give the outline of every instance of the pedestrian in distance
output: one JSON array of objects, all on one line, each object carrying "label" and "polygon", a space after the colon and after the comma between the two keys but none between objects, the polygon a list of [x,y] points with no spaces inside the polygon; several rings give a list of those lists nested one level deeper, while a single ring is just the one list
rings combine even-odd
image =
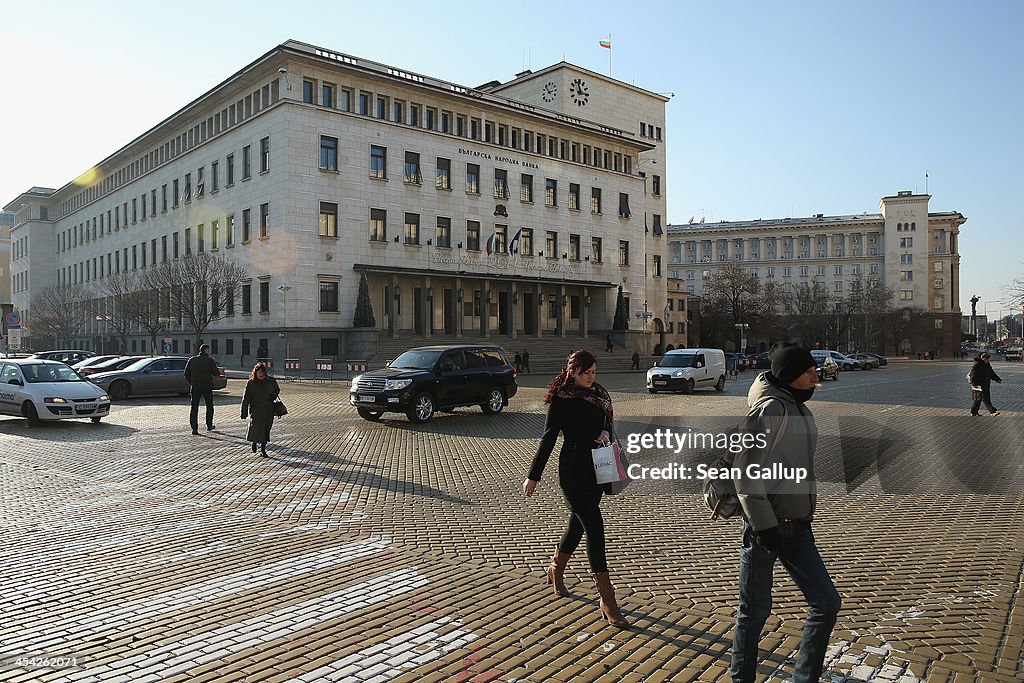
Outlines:
[{"label": "pedestrian in distance", "polygon": [[734,480],[743,514],[739,574],[739,602],[734,633],[730,672],[733,683],[754,683],[760,635],[772,608],[773,568],[777,561],[785,568],[809,605],[793,676],[794,683],[818,682],[828,644],[842,602],[817,548],[811,526],[816,504],[813,459],[818,434],[811,411],[805,407],[818,384],[815,360],[808,350],[780,342],[771,349],[771,370],[757,376],[748,393],[748,427],[758,425],[757,430],[769,437],[761,448],[751,447],[736,455],[733,465],[742,474],[750,468],[801,468],[812,477],[801,482],[791,478],[768,480],[744,476]]},{"label": "pedestrian in distance", "polygon": [[632,361],[631,370],[640,370],[640,357],[638,351],[634,351],[631,359]]},{"label": "pedestrian in distance", "polygon": [[570,512],[568,521],[546,573],[547,581],[556,595],[564,597],[571,595],[564,583],[564,570],[585,534],[587,556],[600,597],[600,607],[603,618],[615,627],[628,627],[629,623],[618,608],[607,562],[604,523],[600,507],[603,488],[596,483],[592,449],[610,444],[613,431],[613,411],[611,398],[606,390],[596,382],[597,365],[595,353],[582,349],[570,354],[564,367],[549,385],[544,400],[548,407],[543,435],[523,487],[524,494],[530,498],[535,492],[560,433],[563,437],[559,458],[559,484]]},{"label": "pedestrian in distance", "polygon": [[614,346],[610,334],[606,336],[606,352],[614,352]]},{"label": "pedestrian in distance", "polygon": [[530,355],[528,351],[524,349],[521,359],[522,363],[523,372],[530,373]]},{"label": "pedestrian in distance", "polygon": [[245,440],[251,442],[252,452],[256,452],[258,446],[262,456],[267,457],[266,450],[275,417],[274,404],[280,393],[280,389],[276,379],[269,377],[266,366],[261,362],[257,362],[250,374],[245,388],[241,405],[241,420],[250,419]]},{"label": "pedestrian in distance", "polygon": [[216,362],[209,354],[211,347],[207,344],[202,344],[199,348],[199,353],[188,360],[184,369],[184,376],[190,387],[190,395],[191,403],[189,420],[193,436],[198,434],[198,413],[200,400],[204,400],[206,407],[206,419],[207,431],[214,431],[213,377],[219,377],[219,370]]},{"label": "pedestrian in distance", "polygon": [[990,354],[986,352],[981,354],[976,358],[973,366],[967,375],[968,382],[971,386],[971,394],[972,400],[971,415],[978,416],[980,405],[984,403],[991,417],[1001,414],[992,404],[990,392],[991,384],[993,380],[998,383],[1002,381],[990,365]]},{"label": "pedestrian in distance", "polygon": [[522,356],[518,351],[514,357],[514,366],[517,373],[522,373]]},{"label": "pedestrian in distance", "polygon": [[261,360],[268,357],[268,349],[262,345],[258,347],[256,354],[257,360]]}]

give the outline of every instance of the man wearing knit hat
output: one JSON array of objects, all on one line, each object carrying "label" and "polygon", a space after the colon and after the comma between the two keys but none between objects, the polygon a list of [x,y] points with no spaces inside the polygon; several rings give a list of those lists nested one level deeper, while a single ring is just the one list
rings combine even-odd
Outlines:
[{"label": "man wearing knit hat", "polygon": [[[773,568],[778,559],[808,601],[809,606],[792,681],[796,683],[818,682],[830,636],[842,602],[815,544],[811,527],[816,501],[813,461],[817,435],[814,419],[805,405],[818,385],[815,361],[808,350],[780,342],[770,350],[771,371],[758,375],[748,393],[749,412],[746,429],[763,431],[765,447],[749,449],[736,455],[734,466],[743,476],[735,481],[743,513],[740,561],[740,599],[733,642],[731,673],[733,683],[753,683],[758,659],[758,641],[772,607]],[[768,473],[800,472],[808,473],[805,480],[784,476],[769,479]]]}]

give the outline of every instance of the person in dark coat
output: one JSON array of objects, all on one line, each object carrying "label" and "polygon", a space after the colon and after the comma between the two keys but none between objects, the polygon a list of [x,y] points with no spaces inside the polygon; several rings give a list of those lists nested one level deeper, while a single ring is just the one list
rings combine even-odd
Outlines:
[{"label": "person in dark coat", "polygon": [[559,483],[570,512],[568,522],[547,572],[547,581],[559,596],[570,595],[563,581],[565,566],[585,534],[587,538],[587,557],[599,591],[602,616],[613,626],[625,627],[629,625],[617,606],[614,590],[609,577],[603,519],[599,505],[604,490],[596,482],[592,449],[610,444],[613,419],[612,403],[608,392],[596,381],[596,357],[592,352],[580,349],[569,355],[565,366],[549,385],[544,401],[548,406],[545,428],[527,477],[523,484],[523,492],[528,497],[534,495],[559,434],[564,435],[559,457]]},{"label": "person in dark coat", "polygon": [[631,359],[632,363],[631,370],[640,370],[640,356],[638,351],[634,351]]},{"label": "person in dark coat", "polygon": [[606,352],[614,352],[614,347],[612,339],[609,333],[606,337]]},{"label": "person in dark coat", "polygon": [[216,361],[209,355],[211,347],[207,344],[202,344],[199,349],[199,353],[188,360],[184,369],[184,376],[190,387],[190,395],[191,403],[189,420],[193,436],[198,434],[198,412],[200,400],[204,400],[206,405],[206,419],[207,431],[214,431],[213,378],[219,376],[219,371]]},{"label": "person in dark coat", "polygon": [[522,358],[521,353],[517,352],[514,357],[514,366],[518,374],[522,372]]},{"label": "person in dark coat", "polygon": [[969,382],[971,386],[971,396],[973,401],[971,409],[971,415],[978,416],[981,403],[984,402],[990,415],[994,416],[999,415],[999,411],[995,409],[992,403],[990,393],[991,381],[1001,383],[1001,379],[992,368],[990,362],[990,354],[984,353],[975,358],[975,362],[967,376]]},{"label": "person in dark coat", "polygon": [[280,389],[276,380],[268,375],[266,366],[260,362],[256,362],[246,385],[241,406],[241,419],[251,418],[245,440],[252,442],[252,452],[256,452],[258,445],[262,456],[267,456],[266,448],[274,420],[274,402],[280,394]]},{"label": "person in dark coat", "polygon": [[526,373],[530,373],[530,355],[528,351],[524,349],[521,359],[522,363],[522,370]]}]

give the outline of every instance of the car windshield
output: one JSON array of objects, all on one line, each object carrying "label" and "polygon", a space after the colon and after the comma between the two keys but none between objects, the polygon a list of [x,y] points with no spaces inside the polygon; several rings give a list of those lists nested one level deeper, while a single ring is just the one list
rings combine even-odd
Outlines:
[{"label": "car windshield", "polygon": [[658,362],[658,367],[695,367],[696,358],[696,354],[669,354],[662,357]]},{"label": "car windshield", "polygon": [[68,366],[62,364],[58,365],[44,364],[32,364],[22,365],[21,368],[27,382],[32,383],[71,382],[80,382],[84,381],[77,373]]},{"label": "car windshield", "polygon": [[405,352],[392,361],[389,367],[403,369],[415,369],[426,370],[433,367],[441,353],[441,350],[414,350]]}]

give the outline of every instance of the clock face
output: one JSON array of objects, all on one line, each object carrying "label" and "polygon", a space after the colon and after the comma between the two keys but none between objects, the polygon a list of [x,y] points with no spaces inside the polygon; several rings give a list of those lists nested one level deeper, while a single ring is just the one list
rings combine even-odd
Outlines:
[{"label": "clock face", "polygon": [[574,102],[581,107],[586,105],[589,100],[589,91],[582,79],[575,78],[570,85],[570,94]]},{"label": "clock face", "polygon": [[556,98],[558,90],[556,83],[548,81],[543,88],[542,93],[542,99],[546,102],[552,102]]}]

